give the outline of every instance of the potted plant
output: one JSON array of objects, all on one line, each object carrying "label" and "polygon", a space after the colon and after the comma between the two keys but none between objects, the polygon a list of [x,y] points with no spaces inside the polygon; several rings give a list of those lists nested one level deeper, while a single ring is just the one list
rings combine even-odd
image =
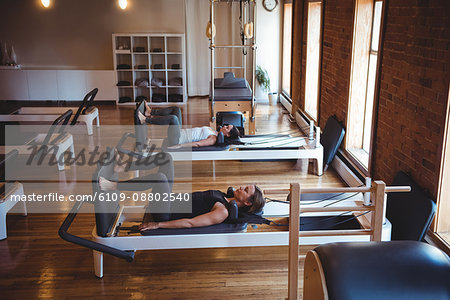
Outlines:
[{"label": "potted plant", "polygon": [[269,101],[271,105],[275,105],[276,103],[276,93],[274,93],[270,92],[270,78],[266,69],[258,65],[256,69],[256,78],[259,84],[264,92],[268,92],[268,95]]}]

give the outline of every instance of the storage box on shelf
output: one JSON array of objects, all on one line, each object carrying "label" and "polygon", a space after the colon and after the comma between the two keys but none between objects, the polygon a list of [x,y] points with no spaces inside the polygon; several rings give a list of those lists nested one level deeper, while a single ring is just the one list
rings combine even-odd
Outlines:
[{"label": "storage box on shelf", "polygon": [[157,34],[131,34],[113,34],[113,49],[114,65],[117,82],[117,103],[121,105],[133,105],[144,97],[151,103],[160,104],[168,104],[185,103],[187,98],[186,82],[185,43],[184,34],[171,34],[167,33]]}]

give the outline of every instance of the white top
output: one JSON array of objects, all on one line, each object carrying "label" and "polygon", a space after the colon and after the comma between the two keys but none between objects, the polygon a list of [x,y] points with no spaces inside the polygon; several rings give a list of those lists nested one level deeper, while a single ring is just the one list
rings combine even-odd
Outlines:
[{"label": "white top", "polygon": [[206,139],[211,135],[217,136],[216,135],[218,134],[208,126],[204,126],[202,127],[197,127],[186,129],[181,129],[180,136],[179,144],[195,142]]}]

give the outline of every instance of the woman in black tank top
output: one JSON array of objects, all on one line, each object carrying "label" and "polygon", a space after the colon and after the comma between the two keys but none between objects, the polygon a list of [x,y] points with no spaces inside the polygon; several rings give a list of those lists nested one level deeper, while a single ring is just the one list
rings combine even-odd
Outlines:
[{"label": "woman in black tank top", "polygon": [[186,228],[208,226],[221,223],[228,217],[228,211],[226,207],[227,203],[234,200],[239,208],[247,207],[249,211],[258,210],[264,205],[264,198],[260,189],[254,185],[242,186],[238,189],[234,191],[233,197],[227,198],[223,192],[211,190],[213,191],[196,192],[192,194],[192,213],[188,214],[172,214],[168,213],[160,214],[152,214],[153,222],[144,222],[139,227],[141,231],[146,230],[162,228]]},{"label": "woman in black tank top", "polygon": [[[212,190],[192,193],[192,212],[187,214],[173,213],[170,212],[170,201],[164,202],[167,206],[162,211],[165,213],[152,213],[148,211],[145,216],[144,221],[140,226],[140,230],[145,230],[161,228],[186,228],[207,226],[222,223],[228,216],[227,204],[234,200],[239,208],[246,208],[248,212],[257,211],[261,209],[264,205],[264,198],[260,189],[254,185],[247,185],[235,190],[231,197],[226,197],[226,194],[216,190]],[[159,167],[159,172],[126,181],[114,182],[99,176],[99,184],[102,191],[109,191],[113,190],[144,191],[152,189],[152,193],[169,193],[172,191],[173,179],[173,163],[169,163]],[[114,168],[114,172],[119,172],[134,169],[133,164],[117,164]],[[146,222],[151,216],[152,222]]]}]

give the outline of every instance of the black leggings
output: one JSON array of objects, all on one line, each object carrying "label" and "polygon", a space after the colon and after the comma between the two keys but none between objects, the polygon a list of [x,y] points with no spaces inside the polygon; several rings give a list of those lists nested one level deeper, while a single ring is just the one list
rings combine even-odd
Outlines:
[{"label": "black leggings", "polygon": [[[128,168],[129,171],[138,170],[149,170],[158,167],[158,172],[156,173],[143,176],[129,180],[118,182],[117,189],[120,191],[145,191],[151,189],[153,194],[158,194],[162,195],[171,193],[174,180],[174,169],[172,157],[168,154],[166,163],[158,166],[154,162],[148,163],[143,163],[131,162]],[[152,216],[155,221],[167,221],[170,217],[170,213],[153,213]],[[167,205],[159,209],[170,212],[170,201],[165,202],[159,202],[158,205]],[[148,210],[147,208],[144,218],[144,220],[148,219]]]},{"label": "black leggings", "polygon": [[151,117],[146,117],[146,122],[150,124],[161,125],[182,125],[182,116],[181,111],[179,107],[174,106],[172,107],[163,108],[157,109],[152,109],[151,112]]}]

